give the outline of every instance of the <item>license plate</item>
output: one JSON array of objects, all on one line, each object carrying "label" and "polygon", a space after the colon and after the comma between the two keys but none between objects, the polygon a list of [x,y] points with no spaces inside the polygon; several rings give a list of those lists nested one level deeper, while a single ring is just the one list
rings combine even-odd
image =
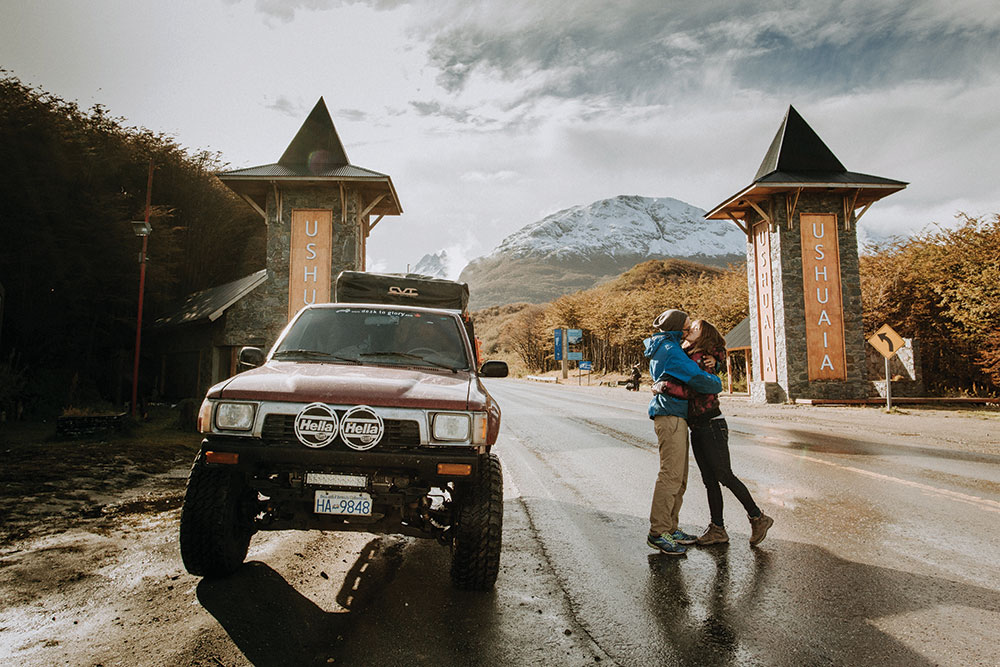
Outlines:
[{"label": "license plate", "polygon": [[370,516],[372,512],[372,503],[370,494],[358,492],[315,490],[314,513],[357,516]]},{"label": "license plate", "polygon": [[305,479],[306,484],[312,485],[333,486],[345,486],[365,489],[367,485],[367,477],[360,475],[308,472]]}]

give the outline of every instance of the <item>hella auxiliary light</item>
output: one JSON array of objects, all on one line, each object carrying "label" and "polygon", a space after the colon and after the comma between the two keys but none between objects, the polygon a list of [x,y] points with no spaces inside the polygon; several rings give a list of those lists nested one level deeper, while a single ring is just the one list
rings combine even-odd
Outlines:
[{"label": "hella auxiliary light", "polygon": [[468,441],[470,434],[470,420],[469,415],[465,414],[447,413],[438,413],[433,415],[432,424],[432,436],[434,440],[443,441]]},{"label": "hella auxiliary light", "polygon": [[220,402],[216,405],[215,416],[215,425],[220,430],[245,431],[251,430],[253,426],[256,406],[251,403],[242,403]]}]

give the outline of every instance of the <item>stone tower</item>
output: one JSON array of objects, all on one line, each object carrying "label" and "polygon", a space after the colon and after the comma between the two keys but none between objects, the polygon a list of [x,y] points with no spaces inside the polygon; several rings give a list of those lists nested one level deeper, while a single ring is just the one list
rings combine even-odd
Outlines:
[{"label": "stone tower", "polygon": [[906,187],[907,183],[848,171],[800,115],[790,106],[751,184],[707,213],[706,218],[733,221],[747,234],[747,262],[753,367],[750,389],[752,401],[775,403],[801,398],[863,398],[868,395],[856,224],[872,203]]},{"label": "stone tower", "polygon": [[401,215],[402,210],[390,176],[350,164],[324,101],[321,97],[277,163],[219,173],[218,177],[261,215],[267,226],[267,281],[235,307],[227,323],[226,338],[245,344],[270,345],[291,317],[304,305],[331,301],[335,277],[343,270],[364,271],[366,264],[366,241],[372,230],[385,215]]}]

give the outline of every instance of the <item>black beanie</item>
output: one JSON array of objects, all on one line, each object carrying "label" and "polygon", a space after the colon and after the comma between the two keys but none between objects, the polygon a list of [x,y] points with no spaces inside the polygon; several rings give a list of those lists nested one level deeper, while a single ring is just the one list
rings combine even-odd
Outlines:
[{"label": "black beanie", "polygon": [[681,331],[688,318],[687,313],[674,309],[669,309],[657,316],[653,323],[653,327],[665,332],[670,331]]}]

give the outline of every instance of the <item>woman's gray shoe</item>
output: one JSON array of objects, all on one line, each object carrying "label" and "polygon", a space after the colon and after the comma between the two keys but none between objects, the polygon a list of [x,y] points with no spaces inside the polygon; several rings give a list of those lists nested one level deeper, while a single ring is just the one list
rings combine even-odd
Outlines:
[{"label": "woman's gray shoe", "polygon": [[762,513],[757,517],[750,517],[751,531],[749,542],[752,546],[758,544],[765,538],[769,528],[773,525],[773,519]]},{"label": "woman's gray shoe", "polygon": [[729,539],[728,535],[724,527],[715,525],[711,522],[705,532],[696,540],[696,544],[700,546],[723,543],[727,543]]}]

